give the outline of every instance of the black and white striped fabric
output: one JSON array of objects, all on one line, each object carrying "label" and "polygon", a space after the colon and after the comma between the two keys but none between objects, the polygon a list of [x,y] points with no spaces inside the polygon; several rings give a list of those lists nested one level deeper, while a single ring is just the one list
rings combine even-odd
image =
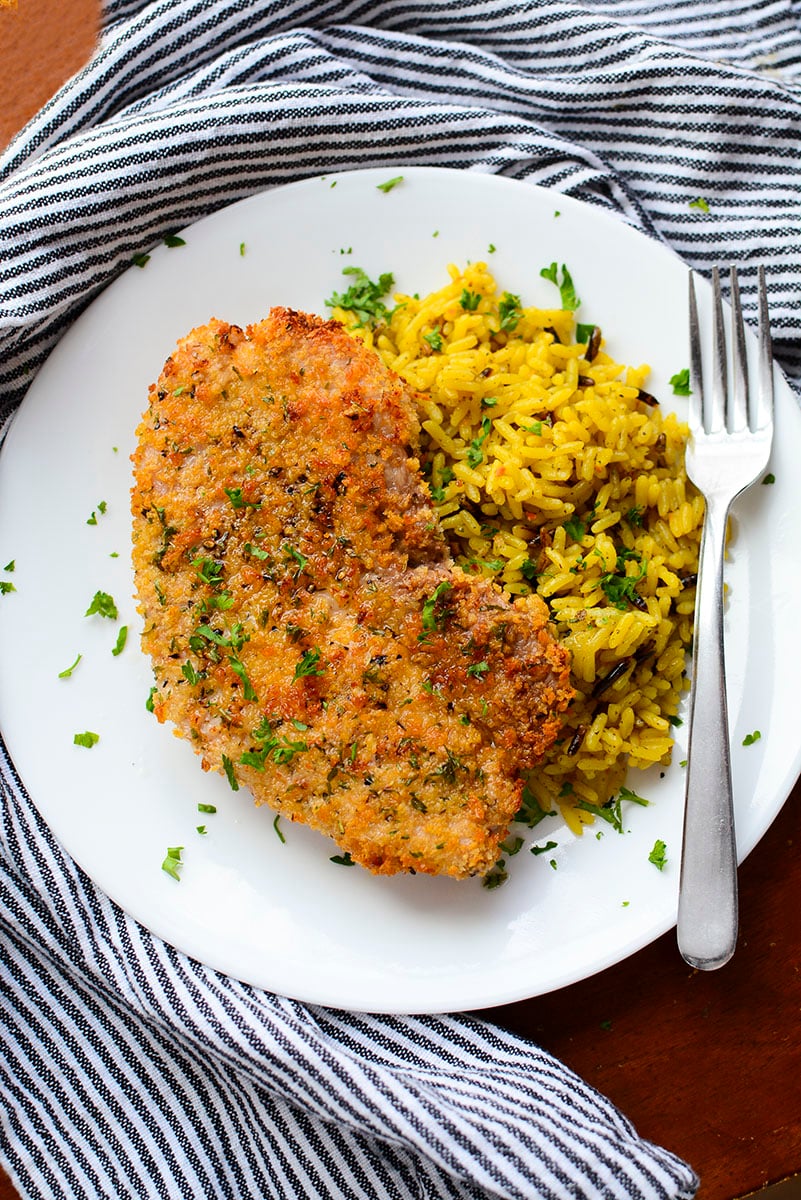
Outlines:
[{"label": "black and white striped fabric", "polygon": [[[768,268],[777,351],[791,378],[801,373],[801,171],[801,5],[798,0],[516,0],[112,0],[98,53],[11,144],[0,160],[0,426],[15,410],[43,359],[86,304],[132,260],[177,227],[256,190],[321,172],[367,166],[442,165],[529,179],[605,207],[675,249],[699,271],[729,260],[742,266],[746,307],[753,307],[756,264]],[[541,1050],[472,1017],[376,1017],[308,1008],[218,975],[161,943],[115,907],[65,855],[38,817],[9,759],[1,755],[0,921],[3,1051],[0,1057],[0,1159],[24,1197],[269,1198],[690,1197],[698,1184],[690,1167],[643,1140],[611,1104]]]}]

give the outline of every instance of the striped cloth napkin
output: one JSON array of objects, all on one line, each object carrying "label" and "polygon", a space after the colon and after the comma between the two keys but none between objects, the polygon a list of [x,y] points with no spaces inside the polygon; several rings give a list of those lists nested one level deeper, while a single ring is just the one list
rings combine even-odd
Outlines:
[{"label": "striped cloth napkin", "polygon": [[[110,0],[100,47],[90,63],[35,118],[0,158],[0,426],[13,413],[40,364],[80,311],[141,252],[197,217],[260,189],[322,172],[368,166],[441,165],[503,174],[545,185],[614,211],[703,271],[719,260],[742,265],[746,311],[755,308],[755,264],[767,267],[778,356],[792,378],[801,374],[801,316],[796,303],[801,272],[799,1],[657,0],[440,0],[394,4],[373,0]],[[698,1183],[691,1169],[669,1152],[644,1141],[610,1103],[541,1049],[470,1016],[392,1017],[328,1011],[260,992],[190,960],[146,932],[95,888],[43,826],[7,756],[1,753],[0,915],[3,1052],[0,1056],[0,1160],[24,1197],[287,1197],[517,1198],[692,1197]]]}]

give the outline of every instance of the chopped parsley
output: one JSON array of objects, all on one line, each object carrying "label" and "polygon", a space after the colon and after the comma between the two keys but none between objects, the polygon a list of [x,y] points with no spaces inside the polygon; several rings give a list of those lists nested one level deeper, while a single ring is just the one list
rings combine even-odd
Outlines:
[{"label": "chopped parsley", "polygon": [[316,647],[304,653],[295,668],[292,682],[295,682],[304,677],[313,676],[319,676],[324,674],[325,666],[320,666],[319,663],[321,651]]},{"label": "chopped parsley", "polygon": [[661,872],[667,863],[666,850],[666,844],[662,839],[657,839],[651,851],[648,856],[648,861],[657,867]]},{"label": "chopped parsley", "polygon": [[386,194],[393,190],[398,185],[403,182],[404,178],[401,174],[392,178],[383,183],[377,185],[377,190],[380,190]]},{"label": "chopped parsley", "polygon": [[423,334],[423,339],[431,348],[434,352],[441,352],[443,345],[441,331],[437,328]]},{"label": "chopped parsley", "polygon": [[499,302],[500,330],[508,332],[514,331],[522,315],[520,296],[504,292]]},{"label": "chopped parsley", "polygon": [[239,253],[241,257],[244,257],[246,253],[246,242],[241,242],[239,246]]},{"label": "chopped parsley", "polygon": [[229,664],[231,668],[240,679],[243,685],[243,693],[245,701],[256,701],[258,697],[248,677],[244,664],[236,657],[232,654],[229,658]]},{"label": "chopped parsley", "polygon": [[186,244],[184,239],[177,235],[172,234],[166,236],[164,239],[164,243],[167,247],[172,248],[183,246]]},{"label": "chopped parsley", "polygon": [[195,685],[199,680],[199,676],[191,662],[187,661],[181,666],[181,672],[184,677],[191,685]]},{"label": "chopped parsley", "polygon": [[223,565],[210,558],[205,557],[193,560],[192,564],[199,576],[201,580],[210,586],[217,587],[221,585],[223,581]]},{"label": "chopped parsley", "polygon": [[575,337],[576,343],[589,343],[596,327],[595,323],[577,323]]},{"label": "chopped parsley", "polygon": [[111,595],[102,591],[97,591],[84,615],[87,616],[97,614],[105,618],[114,619],[118,618],[118,611],[115,603]]},{"label": "chopped parsley", "polygon": [[97,733],[90,731],[84,731],[86,732],[74,734],[73,744],[90,749],[99,742],[100,739]]},{"label": "chopped parsley", "polygon": [[244,498],[242,488],[224,488],[225,493],[228,497],[234,509],[257,508],[261,506],[261,501],[246,501]]},{"label": "chopped parsley", "polygon": [[357,317],[360,325],[372,326],[389,317],[389,312],[382,298],[388,294],[394,283],[394,276],[390,273],[382,273],[376,282],[371,281],[364,271],[358,267],[348,267],[343,270],[343,274],[353,277],[353,281],[344,293],[335,292],[324,302],[330,307],[338,307],[351,312]]},{"label": "chopped parsley", "polygon": [[471,292],[465,288],[462,292],[460,298],[461,307],[466,311],[472,312],[476,310],[481,299],[481,294]]},{"label": "chopped parsley", "polygon": [[557,847],[557,842],[550,840],[548,842],[542,845],[536,845],[531,847],[530,850],[531,854],[537,856],[554,849]]},{"label": "chopped parsley", "polygon": [[17,590],[13,582],[6,580],[0,580],[0,595],[9,594]]},{"label": "chopped parsley", "polygon": [[144,253],[137,253],[132,258],[132,264],[139,268],[144,268],[150,260],[150,254]]},{"label": "chopped parsley", "polygon": [[8,573],[14,573],[16,564],[13,559],[6,564],[3,570]]},{"label": "chopped parsley", "polygon": [[702,197],[699,197],[689,202],[689,207],[698,209],[709,214],[710,208],[707,200]]},{"label": "chopped parsley", "polygon": [[208,804],[202,803],[198,803],[197,807],[197,811],[206,814],[213,814],[217,812],[217,809],[215,805]]},{"label": "chopped parsley", "polygon": [[522,791],[521,805],[514,819],[518,822],[527,824],[531,829],[547,817],[556,815],[555,810],[544,810],[529,785],[525,784]]},{"label": "chopped parsley", "polygon": [[586,524],[574,515],[563,523],[563,527],[568,535],[571,537],[574,542],[581,542],[585,536],[586,530]]},{"label": "chopped parsley", "polygon": [[484,877],[482,881],[482,885],[489,890],[493,890],[503,885],[508,879],[508,873],[505,868],[505,862],[502,858],[495,865]]},{"label": "chopped parsley", "polygon": [[96,511],[103,515],[107,512],[107,501],[100,501],[97,506],[97,511],[93,510],[86,522],[87,525],[98,525]]},{"label": "chopped parsley", "polygon": [[483,461],[483,452],[482,447],[484,442],[491,432],[492,424],[491,420],[489,416],[483,416],[481,423],[481,433],[475,438],[471,442],[467,452],[467,461],[470,467],[474,469]]},{"label": "chopped parsley", "polygon": [[754,730],[753,732],[746,735],[743,740],[742,745],[745,746],[749,746],[754,744],[761,739],[761,732],[758,730]]},{"label": "chopped parsley", "polygon": [[112,655],[119,656],[124,648],[126,643],[128,631],[127,625],[122,625],[119,630],[115,645],[112,650]]},{"label": "chopped parsley", "polygon": [[455,474],[451,468],[446,466],[440,471],[440,486],[429,485],[432,498],[437,502],[442,502],[445,498],[445,489],[450,482],[455,478]]},{"label": "chopped parsley", "polygon": [[628,604],[635,604],[639,597],[635,590],[637,584],[645,576],[647,569],[647,562],[643,562],[638,574],[630,576],[611,572],[603,574],[600,579],[601,587],[609,603],[621,611],[625,611]]},{"label": "chopped parsley", "polygon": [[672,376],[669,381],[675,395],[688,396],[691,394],[689,368],[685,368]]},{"label": "chopped parsley", "polygon": [[259,771],[264,771],[267,758],[271,756],[273,761],[277,765],[284,765],[290,763],[296,754],[307,752],[309,748],[307,743],[301,740],[291,741],[286,738],[278,738],[272,731],[270,723],[265,720],[262,727],[253,731],[253,739],[263,741],[260,749],[243,752],[239,760],[241,764],[250,766]]},{"label": "chopped parsley", "polygon": [[189,639],[189,645],[196,653],[203,650],[203,639],[225,649],[238,650],[249,640],[249,635],[243,631],[242,623],[236,622],[232,626],[228,636],[206,624],[202,624],[196,627],[194,633]]},{"label": "chopped parsley", "polygon": [[430,597],[426,599],[423,605],[421,622],[424,632],[418,636],[418,640],[424,639],[428,633],[442,627],[446,614],[441,611],[436,613],[437,606],[442,597],[452,590],[452,583],[443,580],[436,588]]},{"label": "chopped parsley", "polygon": [[200,825],[196,826],[196,833],[203,835],[207,834],[207,829],[206,825]]},{"label": "chopped parsley", "polygon": [[649,801],[639,796],[631,790],[625,787],[621,787],[618,796],[609,800],[605,805],[599,806],[583,800],[576,801],[576,807],[591,813],[607,822],[619,833],[623,834],[622,815],[622,801],[627,800],[644,807],[649,805]]},{"label": "chopped parsley", "polygon": [[471,664],[467,668],[467,675],[480,679],[489,671],[489,665],[487,661],[482,661]]},{"label": "chopped parsley", "polygon": [[[231,788],[235,792],[239,790],[239,784],[234,771],[232,760],[224,753],[221,760],[224,772]],[[198,811],[208,812],[217,810],[211,806],[204,806],[198,805]]]},{"label": "chopped parsley", "polygon": [[276,814],[275,818],[273,822],[273,828],[277,836],[283,845],[284,843],[285,845],[286,839],[282,831],[279,827],[280,814]]},{"label": "chopped parsley", "polygon": [[58,673],[58,678],[69,678],[82,659],[82,655],[79,653],[73,663],[62,671]]},{"label": "chopped parsley", "polygon": [[355,865],[350,853],[346,851],[344,854],[331,856],[329,861],[337,865],[349,867]]},{"label": "chopped parsley", "polygon": [[[776,480],[775,474],[771,473],[767,473],[761,481],[763,485],[770,485],[775,484]],[[6,570],[10,569],[7,566]]]},{"label": "chopped parsley", "polygon": [[180,882],[180,869],[184,866],[181,857],[184,846],[168,848],[167,853],[162,863],[162,870],[175,879]]},{"label": "chopped parsley", "polygon": [[145,707],[147,711],[153,713],[154,711],[154,697],[157,692],[157,686],[151,686],[148,696],[145,702]]},{"label": "chopped parsley", "polygon": [[552,262],[549,267],[541,268],[540,276],[552,282],[559,288],[562,306],[564,310],[574,311],[580,306],[580,301],[576,293],[570,272],[563,263],[561,269],[562,277],[560,281],[556,262]]},{"label": "chopped parsley", "polygon": [[632,526],[642,528],[645,509],[641,506],[634,506],[627,511],[625,515],[625,520]]},{"label": "chopped parsley", "polygon": [[619,793],[620,800],[627,800],[631,802],[639,804],[640,806],[647,807],[650,802],[637,794],[632,790],[625,786],[621,786]]}]

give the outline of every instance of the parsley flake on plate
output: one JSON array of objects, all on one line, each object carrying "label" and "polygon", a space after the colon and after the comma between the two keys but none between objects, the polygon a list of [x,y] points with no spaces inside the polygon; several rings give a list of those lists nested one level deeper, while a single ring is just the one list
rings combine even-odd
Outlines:
[{"label": "parsley flake on plate", "polygon": [[176,880],[180,882],[180,870],[184,865],[181,857],[184,846],[168,848],[167,853],[162,863],[162,870]]},{"label": "parsley flake on plate", "polygon": [[110,653],[115,656],[119,656],[124,648],[126,643],[128,631],[127,625],[123,625],[119,629],[115,645]]},{"label": "parsley flake on plate", "polygon": [[556,261],[552,262],[550,266],[542,268],[540,272],[540,276],[552,282],[559,288],[562,306],[563,310],[574,311],[579,307],[581,302],[576,293],[571,275],[566,265],[562,263],[560,280]]},{"label": "parsley flake on plate", "polygon": [[90,749],[99,742],[100,739],[97,733],[90,731],[84,731],[86,732],[74,734],[73,744]]},{"label": "parsley flake on plate", "polygon": [[749,746],[754,744],[761,739],[761,732],[755,729],[752,733],[748,733],[744,738],[742,744],[744,746]]},{"label": "parsley flake on plate", "polygon": [[666,844],[662,839],[657,839],[647,859],[662,872],[667,862],[666,849]]},{"label": "parsley flake on plate", "polygon": [[505,860],[501,859],[495,865],[484,877],[482,881],[482,886],[489,890],[493,890],[503,885],[508,879],[508,873],[505,868]]},{"label": "parsley flake on plate", "polygon": [[89,606],[84,615],[87,616],[97,614],[105,618],[114,619],[118,618],[118,611],[112,596],[105,592],[99,590],[95,594]]},{"label": "parsley flake on plate", "polygon": [[672,376],[669,381],[675,395],[688,396],[691,394],[689,368],[685,368]]},{"label": "parsley flake on plate", "polygon": [[530,853],[533,855],[538,856],[551,850],[557,848],[557,842],[550,840],[542,845],[535,845],[530,848]]},{"label": "parsley flake on plate", "polygon": [[346,851],[344,854],[331,856],[329,860],[337,865],[349,867],[355,865],[350,853]]},{"label": "parsley flake on plate", "polygon": [[60,672],[58,674],[58,678],[69,678],[82,659],[82,655],[79,653],[72,664]]},{"label": "parsley flake on plate", "polygon": [[378,185],[377,184],[377,189],[385,193],[388,193],[404,181],[404,177],[400,175],[392,178]]}]

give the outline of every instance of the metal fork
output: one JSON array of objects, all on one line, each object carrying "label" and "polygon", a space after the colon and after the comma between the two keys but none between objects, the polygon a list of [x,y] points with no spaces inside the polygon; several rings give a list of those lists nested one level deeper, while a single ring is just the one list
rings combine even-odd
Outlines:
[{"label": "metal fork", "polygon": [[691,362],[690,434],[686,472],[705,498],[706,510],[702,536],[697,589],[684,822],[677,931],[679,948],[684,959],[694,967],[708,971],[724,965],[734,953],[738,923],[737,870],[723,636],[723,562],[728,513],[733,500],[762,476],[769,461],[773,426],[773,370],[764,268],[759,268],[759,355],[756,398],[750,396],[747,351],[736,270],[731,268],[732,384],[727,380],[726,343],[719,271],[713,270],[713,351],[710,389],[704,386],[698,313],[692,273],[689,282]]}]

